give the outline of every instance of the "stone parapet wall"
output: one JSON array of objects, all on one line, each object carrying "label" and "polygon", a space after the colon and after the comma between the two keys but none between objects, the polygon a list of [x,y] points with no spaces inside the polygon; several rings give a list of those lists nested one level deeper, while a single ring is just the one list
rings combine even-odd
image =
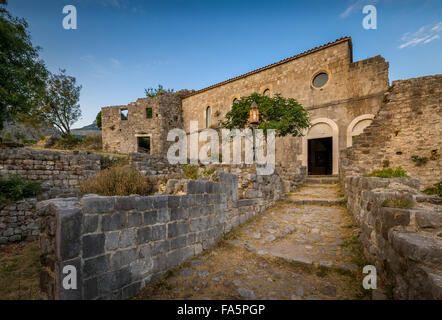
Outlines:
[{"label": "stone parapet wall", "polygon": [[[413,79],[394,81],[384,97],[383,102],[371,125],[366,128],[362,134],[358,136],[351,147],[342,151],[340,158],[340,174],[342,178],[351,175],[362,175],[378,169],[401,166],[412,177],[421,179],[421,188],[428,187],[442,180],[442,165],[441,134],[442,112],[440,100],[442,93],[442,75],[437,75]],[[412,160],[414,156],[428,159],[425,164],[420,165]]]},{"label": "stone parapet wall", "polygon": [[30,150],[23,148],[8,148],[4,149],[0,149],[0,176],[6,178],[11,175],[18,175],[29,180],[47,182],[55,186],[59,186],[68,188],[77,187],[80,181],[87,178],[96,173],[100,170],[101,158],[99,155],[85,153],[83,152],[75,153],[41,150]]},{"label": "stone parapet wall", "polygon": [[[348,210],[355,218],[361,229],[360,238],[362,242],[365,256],[375,266],[384,286],[392,288],[393,299],[442,299],[442,208],[440,198],[421,195],[418,191],[419,183],[418,179],[387,179],[367,177],[350,176],[345,178],[345,188]],[[408,199],[417,202],[413,208],[397,208],[383,207],[384,200],[397,198]]]},{"label": "stone parapet wall", "polygon": [[[238,200],[238,177],[231,174],[219,172],[218,182],[189,180],[185,188],[186,194],[174,195],[114,197],[104,197],[89,195],[79,198],[56,199],[40,202],[38,206],[38,212],[41,217],[41,243],[43,268],[41,274],[41,285],[42,297],[48,299],[125,299],[135,295],[142,287],[161,276],[168,270],[216,244],[225,233],[265,210],[270,205],[264,201],[253,199]],[[61,272],[66,265],[76,266],[78,285],[77,290],[65,290],[61,284],[65,275]]]}]

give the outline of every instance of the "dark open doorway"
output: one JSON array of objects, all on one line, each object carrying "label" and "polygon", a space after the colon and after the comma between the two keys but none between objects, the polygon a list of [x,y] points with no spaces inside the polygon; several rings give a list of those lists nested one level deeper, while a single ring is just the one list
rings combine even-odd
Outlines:
[{"label": "dark open doorway", "polygon": [[137,137],[138,151],[138,152],[143,153],[149,153],[150,155],[151,146],[150,137],[146,136],[144,137]]},{"label": "dark open doorway", "polygon": [[330,136],[329,138],[311,139],[308,140],[308,175],[332,175],[332,139]]}]

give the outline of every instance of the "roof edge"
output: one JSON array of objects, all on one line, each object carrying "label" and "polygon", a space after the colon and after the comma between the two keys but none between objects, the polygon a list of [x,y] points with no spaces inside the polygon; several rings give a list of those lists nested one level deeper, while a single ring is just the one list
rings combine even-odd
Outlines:
[{"label": "roof edge", "polygon": [[293,56],[279,61],[263,67],[253,70],[249,72],[226,80],[204,88],[183,96],[183,99],[187,98],[192,96],[229,83],[245,78],[249,76],[272,68],[289,62],[297,59],[307,55],[333,46],[347,41],[349,42],[349,49],[350,63],[353,62],[353,53],[352,40],[350,36],[346,36],[320,46],[316,47]]}]

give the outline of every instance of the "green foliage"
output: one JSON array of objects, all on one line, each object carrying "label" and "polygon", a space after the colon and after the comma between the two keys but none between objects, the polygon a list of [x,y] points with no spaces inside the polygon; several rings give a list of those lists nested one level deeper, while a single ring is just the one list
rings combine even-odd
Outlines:
[{"label": "green foliage", "polygon": [[101,111],[97,114],[96,119],[96,124],[98,128],[102,129],[102,115]]},{"label": "green foliage", "polygon": [[426,194],[431,195],[435,195],[433,194],[440,196],[438,197],[442,197],[442,181],[441,181],[437,183],[432,187],[426,188],[423,192]]},{"label": "green foliage", "polygon": [[416,166],[421,166],[425,165],[428,161],[428,158],[426,157],[420,157],[416,155],[413,155],[411,158],[412,161],[415,162]]},{"label": "green foliage", "polygon": [[390,199],[385,200],[382,205],[383,207],[400,208],[413,208],[415,204],[414,201],[404,196],[400,196],[402,197],[397,197]]},{"label": "green foliage", "polygon": [[371,173],[364,176],[368,177],[372,177],[391,178],[409,178],[409,177],[404,169],[399,166],[400,167],[394,168],[387,168],[380,170],[374,171]]},{"label": "green foliage", "polygon": [[164,89],[162,85],[161,86],[159,83],[158,88],[151,88],[145,89],[145,93],[147,97],[155,97],[161,94],[161,93],[168,92],[174,92],[174,90],[172,89]]},{"label": "green foliage", "polygon": [[60,70],[60,74],[51,74],[48,83],[48,87],[44,99],[44,104],[36,116],[40,117],[43,122],[56,127],[64,134],[70,134],[70,128],[81,116],[80,106],[78,103],[81,89],[81,85],[77,86],[75,77],[69,76],[65,74],[65,70]]},{"label": "green foliage", "polygon": [[0,203],[9,200],[15,201],[29,197],[35,196],[41,192],[41,182],[36,182],[28,181],[24,179],[17,175],[13,175],[6,179],[0,178]]},{"label": "green foliage", "polygon": [[76,136],[71,134],[63,134],[59,140],[55,143],[54,148],[58,149],[71,150],[77,147],[78,147],[82,140],[82,138]]},{"label": "green foliage", "polygon": [[196,180],[198,179],[198,166],[194,165],[187,164],[182,166],[182,168],[185,179],[189,179]]},{"label": "green foliage", "polygon": [[257,103],[259,112],[259,121],[258,128],[264,130],[264,134],[269,129],[275,129],[278,136],[285,136],[290,134],[293,136],[301,136],[303,129],[309,128],[310,124],[307,111],[293,98],[284,98],[278,94],[273,97],[266,96],[254,93],[247,97],[242,97],[233,104],[232,110],[227,113],[224,121],[220,120],[219,123],[221,127],[232,129],[236,128],[241,129],[247,127],[249,122],[249,116],[251,104],[255,101]]},{"label": "green foliage", "polygon": [[45,92],[45,86],[48,73],[43,61],[39,59],[38,51],[41,49],[32,45],[27,22],[23,19],[12,17],[6,9],[6,0],[0,0],[0,129],[2,129],[4,120],[9,119],[18,120],[32,112],[41,102]]},{"label": "green foliage", "polygon": [[91,193],[106,196],[126,196],[134,194],[143,195],[149,195],[151,189],[146,176],[137,171],[136,169],[124,167],[113,167],[101,171],[92,177],[80,183],[80,191],[83,193]]}]

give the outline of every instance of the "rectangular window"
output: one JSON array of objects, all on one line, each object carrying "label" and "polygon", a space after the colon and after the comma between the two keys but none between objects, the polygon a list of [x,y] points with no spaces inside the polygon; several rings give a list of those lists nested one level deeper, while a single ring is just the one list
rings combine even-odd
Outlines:
[{"label": "rectangular window", "polygon": [[152,108],[146,108],[146,117],[147,119],[151,119],[153,117]]},{"label": "rectangular window", "polygon": [[128,120],[128,110],[126,109],[122,109],[120,110],[121,120]]}]

